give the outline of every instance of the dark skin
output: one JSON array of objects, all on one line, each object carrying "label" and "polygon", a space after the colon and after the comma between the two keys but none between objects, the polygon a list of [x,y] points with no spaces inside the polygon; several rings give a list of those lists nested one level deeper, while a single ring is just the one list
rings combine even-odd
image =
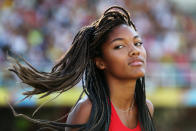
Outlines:
[{"label": "dark skin", "polygon": [[[145,75],[146,57],[146,52],[142,44],[141,39],[136,31],[130,26],[122,24],[114,28],[112,32],[110,33],[107,41],[102,45],[102,49],[103,57],[99,57],[95,58],[95,62],[97,67],[101,70],[103,70],[110,90],[111,100],[112,104],[116,106],[115,107],[117,113],[120,119],[125,126],[131,129],[135,128],[137,124],[138,120],[138,112],[136,104],[134,104],[132,110],[125,112],[121,110],[127,110],[132,104],[134,100],[135,87],[137,79]],[[87,122],[89,118],[92,106],[91,102],[88,98],[84,98],[86,99],[81,100],[69,115],[66,123],[73,124],[82,124]],[[152,117],[154,111],[152,103],[148,99],[146,102]],[[75,131],[78,129],[66,129],[66,131]]]}]

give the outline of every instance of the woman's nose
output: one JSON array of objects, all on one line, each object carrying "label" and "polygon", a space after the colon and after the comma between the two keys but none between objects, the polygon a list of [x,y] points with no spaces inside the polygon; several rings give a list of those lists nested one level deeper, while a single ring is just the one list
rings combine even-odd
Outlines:
[{"label": "woman's nose", "polygon": [[128,55],[131,56],[139,56],[140,55],[140,51],[137,49],[133,47],[132,48],[131,50],[130,48]]}]

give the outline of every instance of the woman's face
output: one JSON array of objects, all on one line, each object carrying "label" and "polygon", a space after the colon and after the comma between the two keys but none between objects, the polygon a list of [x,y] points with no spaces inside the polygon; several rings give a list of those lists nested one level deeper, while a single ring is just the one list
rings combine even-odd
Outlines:
[{"label": "woman's face", "polygon": [[119,79],[136,79],[145,75],[146,57],[146,52],[144,47],[143,47],[141,39],[136,31],[131,27],[127,25],[123,24],[114,28],[112,32],[109,35],[109,37],[107,41],[102,45],[102,49],[103,57],[101,58],[97,58],[95,59],[97,67],[103,70],[105,74]]}]

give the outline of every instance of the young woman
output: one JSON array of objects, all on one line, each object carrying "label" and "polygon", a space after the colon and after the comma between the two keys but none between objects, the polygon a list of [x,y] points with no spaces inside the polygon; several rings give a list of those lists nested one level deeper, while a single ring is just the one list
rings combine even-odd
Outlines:
[{"label": "young woman", "polygon": [[[34,91],[29,91],[24,93],[27,97],[35,94],[46,93],[43,97],[55,92],[59,92],[61,93],[68,90],[77,84],[81,79],[83,82],[83,90],[82,94],[85,93],[86,97],[77,102],[73,109],[69,114],[66,123],[47,122],[47,124],[54,128],[69,131],[81,130],[92,131],[148,131],[154,131],[155,129],[152,118],[153,114],[153,104],[148,100],[146,100],[145,89],[145,80],[146,52],[143,46],[141,38],[138,34],[135,26],[131,20],[128,12],[124,9],[117,6],[113,6],[106,10],[100,19],[99,19],[90,25],[82,28],[75,37],[71,46],[59,63],[55,65],[50,73],[40,72],[27,63],[29,68],[23,66],[18,63],[18,65],[9,70],[15,72],[22,82],[34,87]],[[44,121],[38,121],[41,123]]]}]

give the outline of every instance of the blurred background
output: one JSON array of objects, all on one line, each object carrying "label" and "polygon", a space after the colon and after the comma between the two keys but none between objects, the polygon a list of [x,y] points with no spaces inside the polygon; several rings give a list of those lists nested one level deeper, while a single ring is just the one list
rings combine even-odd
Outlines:
[{"label": "blurred background", "polygon": [[[196,131],[196,38],[196,0],[103,0],[0,0],[0,116],[0,131],[29,131],[37,129],[37,125],[23,119],[14,117],[6,101],[7,100],[13,105],[18,113],[23,113],[31,116],[34,110],[43,103],[55,97],[58,94],[53,94],[43,99],[39,99],[39,96],[35,96],[30,99],[17,103],[20,100],[24,98],[22,92],[31,88],[26,85],[21,85],[18,78],[7,70],[10,65],[6,57],[7,52],[11,50],[23,57],[36,68],[40,71],[49,71],[61,55],[69,48],[76,33],[81,27],[89,24],[101,15],[103,11],[112,5],[120,5],[130,11],[133,20],[143,40],[148,56],[148,63],[146,81],[147,97],[151,100],[155,107],[154,120],[158,131]],[[57,119],[66,114],[75,103],[81,91],[81,84],[79,83],[76,87],[60,96],[56,99],[46,104],[37,113],[34,118],[53,120]],[[65,122],[64,118],[61,122]]]}]

